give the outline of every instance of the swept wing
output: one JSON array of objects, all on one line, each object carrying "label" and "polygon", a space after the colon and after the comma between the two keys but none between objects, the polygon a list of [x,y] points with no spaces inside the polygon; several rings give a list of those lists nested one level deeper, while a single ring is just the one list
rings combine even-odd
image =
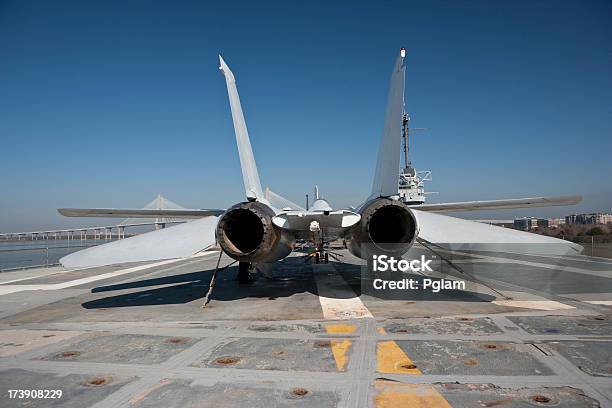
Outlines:
[{"label": "swept wing", "polygon": [[215,230],[218,219],[217,217],[207,217],[201,219],[188,222],[168,228],[157,230],[132,237],[85,249],[68,255],[60,259],[62,266],[79,268],[124,263],[171,259],[187,257],[213,246],[215,242]]},{"label": "swept wing", "polygon": [[558,206],[573,205],[578,203],[582,200],[582,196],[561,196],[559,197],[542,197],[528,198],[508,199],[464,202],[423,204],[411,206],[410,207],[421,211],[434,212],[465,211],[488,210],[504,209],[521,208]]},{"label": "swept wing", "polygon": [[449,250],[474,251],[511,252],[529,254],[564,255],[574,255],[582,253],[583,247],[575,243],[546,236],[487,224],[429,212],[412,209],[419,224],[418,238],[427,242],[435,244]]},{"label": "swept wing", "polygon": [[217,216],[223,213],[225,210],[215,209],[211,210],[201,209],[131,209],[109,208],[62,208],[57,210],[62,215],[69,217],[94,217],[117,218],[155,218],[164,217],[187,218],[199,218],[211,216]]}]

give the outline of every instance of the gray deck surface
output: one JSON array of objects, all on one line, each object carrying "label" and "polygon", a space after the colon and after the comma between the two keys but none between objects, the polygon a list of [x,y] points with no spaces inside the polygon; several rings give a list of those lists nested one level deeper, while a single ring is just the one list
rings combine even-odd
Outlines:
[{"label": "gray deck surface", "polygon": [[[311,266],[298,252],[274,266],[274,279],[260,277],[251,285],[238,285],[235,265],[219,273],[209,306],[201,308],[218,256],[218,251],[162,265],[135,264],[71,271],[59,268],[0,273],[0,406],[5,407],[264,407],[362,407],[367,406],[494,407],[612,407],[612,307],[612,265],[612,261],[584,257],[560,258],[493,254],[494,259],[461,255],[453,259],[471,274],[467,292],[399,293],[391,301],[361,291],[360,262],[345,251],[340,251],[342,262]],[[62,389],[62,399],[8,399],[8,389]],[[506,299],[483,284],[489,285],[512,299]],[[224,255],[222,265],[231,261]]]}]

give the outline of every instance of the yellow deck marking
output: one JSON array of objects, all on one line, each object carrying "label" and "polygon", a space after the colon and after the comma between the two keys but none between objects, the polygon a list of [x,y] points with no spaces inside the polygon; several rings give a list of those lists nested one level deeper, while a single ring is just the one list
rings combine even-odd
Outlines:
[{"label": "yellow deck marking", "polygon": [[[439,393],[433,385],[427,384],[408,384],[382,380],[375,380],[375,387],[377,394],[374,398],[374,404],[376,408],[406,407],[425,408],[452,408],[445,398]],[[413,362],[395,341],[384,341],[377,343],[377,372],[383,373],[422,375],[422,372],[417,368],[406,368],[413,364]],[[380,327],[377,332],[380,334],[387,334],[384,328]]]},{"label": "yellow deck marking", "polygon": [[344,371],[348,361],[347,354],[352,344],[352,342],[348,340],[331,340],[331,348],[336,364],[338,371]]},{"label": "yellow deck marking", "polygon": [[420,375],[423,373],[417,368],[407,368],[411,365],[414,365],[412,361],[397,344],[395,341],[385,341],[377,343],[377,371],[381,373],[409,374]]},{"label": "yellow deck marking", "polygon": [[[344,371],[348,361],[347,354],[352,344],[351,340],[330,340],[331,350],[335,360],[338,371]],[[353,334],[356,330],[356,326],[351,324],[331,324],[326,326],[326,330],[328,334]]]},{"label": "yellow deck marking", "polygon": [[333,325],[326,325],[326,330],[328,334],[351,334],[355,332],[356,330],[356,326],[351,324],[335,324]]},{"label": "yellow deck marking", "polygon": [[436,390],[434,386],[427,384],[407,384],[381,380],[375,381],[375,389],[379,392],[374,398],[374,404],[376,408],[408,407],[419,408],[452,408],[445,398]]}]

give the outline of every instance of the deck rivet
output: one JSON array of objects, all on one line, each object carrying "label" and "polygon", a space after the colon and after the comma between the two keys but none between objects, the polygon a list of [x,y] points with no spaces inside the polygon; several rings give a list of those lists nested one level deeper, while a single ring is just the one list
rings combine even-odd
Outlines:
[{"label": "deck rivet", "polygon": [[542,395],[535,395],[531,397],[532,400],[538,403],[548,403],[550,402],[550,398],[547,397]]},{"label": "deck rivet", "polygon": [[417,369],[417,366],[414,364],[405,364],[401,366],[402,368],[407,369],[413,370],[411,369]]},{"label": "deck rivet", "polygon": [[173,337],[166,340],[167,343],[176,344],[180,344],[185,343],[189,340],[185,338],[184,338]]},{"label": "deck rivet", "polygon": [[295,396],[301,397],[307,395],[309,391],[308,390],[304,388],[298,387],[299,388],[294,388],[291,390],[291,394]]},{"label": "deck rivet", "polygon": [[240,360],[239,358],[235,357],[221,357],[217,359],[216,358],[215,363],[223,365],[228,365],[237,364]]},{"label": "deck rivet", "polygon": [[110,380],[112,379],[105,377],[96,377],[89,379],[86,383],[87,385],[98,386],[104,385],[112,381]]},{"label": "deck rivet", "polygon": [[66,351],[59,354],[59,357],[63,357],[65,358],[77,356],[81,354],[81,352],[77,351]]},{"label": "deck rivet", "polygon": [[485,344],[484,347],[488,349],[496,349],[497,347],[497,345],[493,344]]}]

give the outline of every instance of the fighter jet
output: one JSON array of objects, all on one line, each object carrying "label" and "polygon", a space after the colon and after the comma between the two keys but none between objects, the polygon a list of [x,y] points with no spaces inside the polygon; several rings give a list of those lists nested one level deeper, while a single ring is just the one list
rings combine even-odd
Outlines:
[{"label": "fighter jet", "polygon": [[265,270],[272,263],[286,257],[293,251],[296,240],[310,240],[314,232],[326,240],[344,238],[350,253],[365,259],[364,246],[370,245],[399,253],[406,253],[417,240],[451,250],[506,250],[510,246],[514,252],[519,247],[525,252],[563,255],[580,253],[583,249],[579,245],[558,239],[438,214],[442,212],[536,207],[577,204],[582,198],[578,196],[525,198],[498,200],[408,205],[399,200],[398,191],[402,119],[404,111],[405,65],[404,61],[406,53],[402,47],[393,68],[384,126],[380,140],[375,173],[370,195],[353,208],[336,209],[326,200],[317,196],[311,207],[307,210],[268,189],[262,189],[243,113],[234,75],[223,58],[219,56],[220,69],[225,78],[244,183],[245,199],[227,209],[181,209],[149,210],[106,208],[85,209],[63,208],[58,210],[63,216],[78,217],[168,217],[197,219],[173,227],[154,231],[75,252],[60,259],[60,263],[66,267],[89,267],[113,264],[188,257],[218,244],[223,252],[239,262],[238,280],[245,282],[249,280],[249,270]]}]

